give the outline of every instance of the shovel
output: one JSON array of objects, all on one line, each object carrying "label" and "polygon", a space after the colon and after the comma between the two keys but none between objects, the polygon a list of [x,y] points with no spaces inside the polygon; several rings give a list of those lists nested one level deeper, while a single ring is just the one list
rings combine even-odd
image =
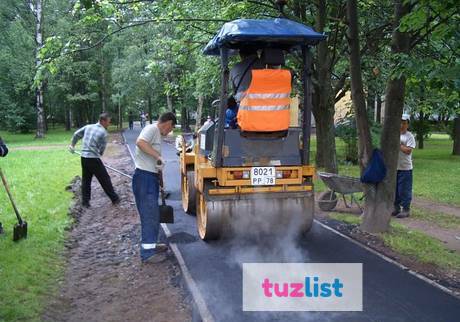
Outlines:
[{"label": "shovel", "polygon": [[173,210],[172,206],[170,206],[166,205],[165,200],[166,196],[165,195],[163,180],[163,175],[161,171],[160,172],[159,176],[160,186],[160,191],[162,202],[163,203],[159,206],[160,216],[160,223],[174,223],[174,217]]},{"label": "shovel", "polygon": [[0,167],[0,175],[4,186],[7,192],[9,198],[11,202],[17,218],[18,222],[14,227],[13,234],[13,241],[17,241],[23,238],[27,238],[27,222],[23,220],[22,219],[17,208],[10,191],[9,188],[8,184],[4,175]]}]

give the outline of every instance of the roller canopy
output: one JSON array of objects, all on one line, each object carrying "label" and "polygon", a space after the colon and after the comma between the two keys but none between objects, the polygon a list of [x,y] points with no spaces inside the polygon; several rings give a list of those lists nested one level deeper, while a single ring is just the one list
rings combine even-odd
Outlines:
[{"label": "roller canopy", "polygon": [[205,47],[203,53],[207,55],[220,55],[220,47],[227,47],[231,49],[236,49],[247,46],[254,46],[258,48],[273,47],[283,48],[287,50],[293,47],[301,45],[315,45],[322,40],[326,39],[326,35],[315,32],[311,27],[286,19],[279,18],[275,19],[266,19],[262,20],[256,19],[240,19],[225,23],[221,29]]}]

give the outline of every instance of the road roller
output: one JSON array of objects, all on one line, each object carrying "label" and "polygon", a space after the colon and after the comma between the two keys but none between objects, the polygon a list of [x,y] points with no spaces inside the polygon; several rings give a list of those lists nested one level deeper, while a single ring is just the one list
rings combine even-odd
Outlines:
[{"label": "road roller", "polygon": [[[206,121],[192,136],[182,141],[183,147],[180,152],[182,203],[185,212],[195,215],[200,238],[206,241],[216,239],[235,228],[261,229],[270,233],[277,231],[288,233],[307,233],[312,226],[314,214],[314,201],[313,178],[316,169],[310,163],[311,99],[311,53],[313,46],[325,39],[325,36],[302,24],[283,18],[270,19],[240,19],[226,23],[203,50],[204,55],[219,56],[221,65],[221,88],[218,106],[215,110],[215,117]],[[245,72],[251,73],[250,83],[247,89],[238,93],[229,87],[229,64],[232,55],[236,55],[249,48],[255,52],[260,62],[256,68],[246,68]],[[236,126],[229,126],[225,120],[231,94],[239,96]],[[288,58],[291,63],[286,67]]]}]

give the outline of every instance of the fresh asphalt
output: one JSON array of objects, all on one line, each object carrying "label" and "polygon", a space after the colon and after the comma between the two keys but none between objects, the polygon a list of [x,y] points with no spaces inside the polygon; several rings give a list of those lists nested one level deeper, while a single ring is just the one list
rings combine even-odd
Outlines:
[{"label": "fresh asphalt", "polygon": [[[247,242],[229,239],[207,243],[200,240],[196,228],[195,217],[185,214],[181,207],[180,176],[179,161],[174,146],[170,144],[163,144],[162,153],[166,163],[164,174],[166,189],[172,193],[167,203],[174,207],[175,223],[166,225],[172,234],[169,240],[177,245],[189,272],[215,321],[317,321],[399,321],[403,322],[414,321],[441,321],[448,322],[460,321],[460,300],[433,286],[395,265],[316,223],[308,235],[303,240],[287,245],[282,245],[280,249],[271,251],[253,242]],[[243,262],[296,262],[319,263],[363,263],[363,312],[242,312],[242,266]],[[134,153],[135,141],[140,131],[140,126],[124,132],[126,142]]]}]

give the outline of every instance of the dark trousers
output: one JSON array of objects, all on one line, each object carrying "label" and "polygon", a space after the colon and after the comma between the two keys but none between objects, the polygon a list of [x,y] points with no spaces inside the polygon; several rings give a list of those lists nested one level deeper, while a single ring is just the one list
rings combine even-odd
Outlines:
[{"label": "dark trousers", "polygon": [[136,168],[134,175],[133,174],[132,187],[134,196],[141,223],[141,241],[140,254],[142,259],[145,260],[155,254],[155,244],[157,243],[160,225],[159,220],[159,206],[158,202],[159,192],[159,178],[158,174],[142,170]]},{"label": "dark trousers", "polygon": [[405,210],[409,210],[412,198],[412,185],[413,179],[412,174],[412,170],[397,170],[397,180],[395,200],[394,205],[396,210],[399,210],[401,206]]},{"label": "dark trousers", "polygon": [[133,121],[129,121],[129,129],[132,130],[133,128]]},{"label": "dark trousers", "polygon": [[113,202],[119,199],[118,195],[114,191],[110,177],[108,174],[106,169],[102,162],[99,158],[87,158],[81,157],[82,175],[82,203],[88,203],[91,198],[91,185],[92,177],[95,175],[102,187],[105,192]]}]

